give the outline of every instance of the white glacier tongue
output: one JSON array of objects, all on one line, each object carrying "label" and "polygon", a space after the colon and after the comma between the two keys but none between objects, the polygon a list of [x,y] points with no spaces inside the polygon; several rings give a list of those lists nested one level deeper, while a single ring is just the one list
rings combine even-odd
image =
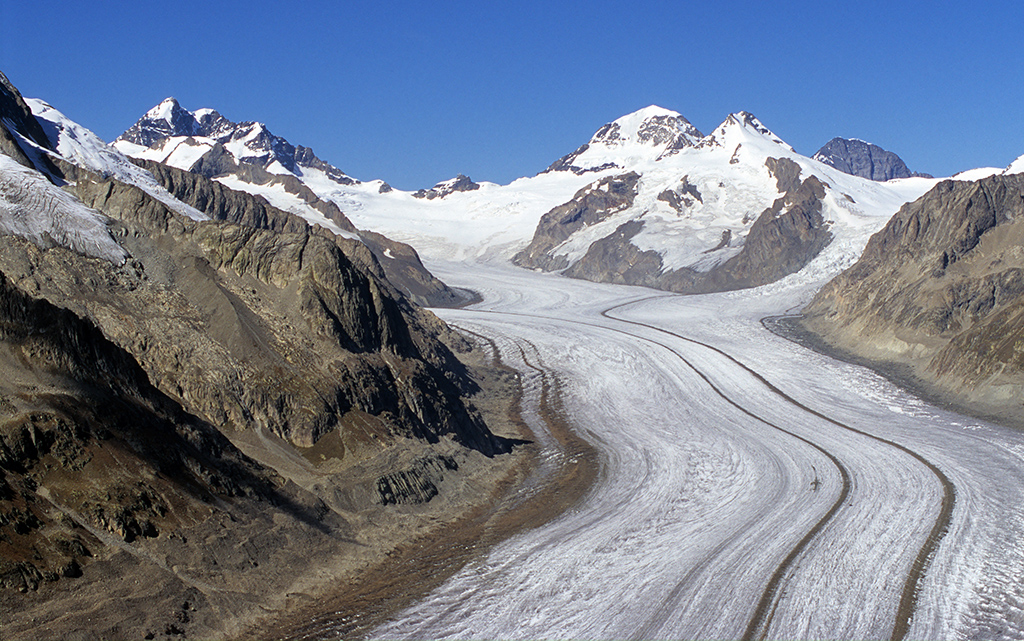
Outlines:
[{"label": "white glacier tongue", "polygon": [[109,218],[87,207],[70,194],[48,182],[39,172],[26,168],[6,155],[0,154],[0,233],[22,237],[44,248],[59,245],[91,257],[105,259],[120,265],[129,255],[112,237],[108,228]]}]

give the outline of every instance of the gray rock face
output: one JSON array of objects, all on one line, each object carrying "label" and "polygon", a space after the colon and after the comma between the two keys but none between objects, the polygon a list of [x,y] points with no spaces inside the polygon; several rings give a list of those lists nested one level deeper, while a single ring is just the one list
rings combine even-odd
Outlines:
[{"label": "gray rock face", "polygon": [[50,149],[50,143],[46,134],[17,89],[0,71],[0,152],[12,158],[23,166],[39,170],[52,176],[59,176],[59,171],[45,155],[28,152],[18,139],[19,135],[45,149]]},{"label": "gray rock face", "polygon": [[456,178],[438,183],[432,188],[428,190],[419,190],[413,193],[413,197],[430,200],[437,198],[443,198],[453,193],[478,190],[480,185],[472,181],[469,177],[459,173]]},{"label": "gray rock face", "polygon": [[547,271],[563,269],[569,265],[563,256],[555,256],[550,252],[576,231],[600,222],[615,213],[633,205],[640,176],[635,171],[617,176],[609,176],[576,192],[572,200],[551,210],[540,219],[532,241],[528,246],[513,257],[513,263],[523,267],[543,269]]},{"label": "gray rock face", "polygon": [[[270,502],[287,503],[274,487],[271,474],[243,455],[213,427],[184,411],[180,405],[154,388],[131,354],[107,340],[94,324],[52,304],[26,295],[0,272],[0,360],[4,373],[0,386],[0,531],[6,544],[0,557],[0,589],[35,590],[41,582],[79,576],[102,546],[89,533],[39,499],[34,489],[45,484],[51,499],[74,511],[100,530],[126,542],[174,531],[190,513],[201,511],[207,502],[245,496],[269,508]],[[102,482],[80,482],[85,478]]]},{"label": "gray rock face", "polygon": [[952,394],[971,408],[1022,417],[1024,393],[1024,175],[992,176],[977,182],[944,181],[915,202],[903,206],[882,231],[872,237],[858,263],[826,285],[805,310],[804,326],[839,348],[864,358],[906,364],[928,385]]},{"label": "gray rock face", "polygon": [[917,176],[930,177],[931,176],[910,171],[902,159],[894,153],[887,151],[876,145],[855,139],[847,139],[835,137],[814,154],[813,158],[849,174],[877,181],[884,181],[896,178],[905,178]]}]

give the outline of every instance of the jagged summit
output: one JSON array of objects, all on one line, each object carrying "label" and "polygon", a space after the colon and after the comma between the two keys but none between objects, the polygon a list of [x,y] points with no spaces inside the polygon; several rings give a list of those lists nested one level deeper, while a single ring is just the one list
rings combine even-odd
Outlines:
[{"label": "jagged summit", "polygon": [[786,143],[769,129],[755,116],[751,113],[746,111],[740,111],[731,114],[710,134],[701,141],[700,146],[720,146],[725,147],[740,144],[745,141],[755,141],[761,139],[783,146],[790,151],[794,151],[792,147]]},{"label": "jagged summit", "polygon": [[255,165],[274,174],[291,174],[302,176],[304,168],[321,171],[331,180],[340,184],[352,184],[357,182],[342,171],[317,157],[310,148],[291,144],[286,140],[271,133],[264,123],[252,121],[234,122],[226,118],[214,109],[204,108],[194,112],[184,109],[175,98],[169,97],[151,109],[138,121],[114,141],[113,145],[126,154],[166,163],[187,170],[207,156],[220,156],[227,152],[236,164]]},{"label": "jagged summit", "polygon": [[661,160],[689,148],[729,147],[734,149],[745,144],[759,145],[761,141],[769,143],[769,148],[780,144],[787,152],[794,152],[793,148],[777,136],[747,110],[731,113],[712,133],[705,136],[680,113],[654,105],[652,105],[621,117],[601,127],[588,142],[571,153],[555,161],[546,171],[571,171],[578,175],[617,167],[622,168],[634,166],[639,162]]},{"label": "jagged summit", "polygon": [[467,176],[459,173],[455,178],[449,179],[438,183],[432,188],[428,190],[422,189],[412,194],[414,198],[425,198],[430,201],[436,198],[443,198],[453,193],[458,192],[474,191],[479,189],[480,185]]},{"label": "jagged summit", "polygon": [[885,181],[898,178],[927,177],[931,176],[910,171],[902,159],[896,154],[871,143],[858,139],[850,139],[835,137],[815,153],[812,158],[846,173],[877,181]]}]

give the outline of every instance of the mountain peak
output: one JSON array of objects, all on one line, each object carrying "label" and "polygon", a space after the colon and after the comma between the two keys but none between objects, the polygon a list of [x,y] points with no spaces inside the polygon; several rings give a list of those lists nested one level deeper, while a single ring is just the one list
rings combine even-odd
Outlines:
[{"label": "mountain peak", "polygon": [[[253,121],[233,122],[213,109],[205,108],[192,112],[182,107],[175,98],[169,97],[151,109],[138,121],[114,141],[115,146],[126,154],[173,164],[171,159],[178,147],[185,146],[211,150],[219,145],[219,153],[228,152],[236,162],[260,167],[274,173],[302,174],[303,168],[322,171],[328,179],[340,184],[351,184],[356,182],[339,169],[316,157],[310,148],[293,145],[286,140],[271,133],[264,123]],[[192,150],[180,155],[178,168],[188,170],[199,158]],[[165,148],[169,139],[175,139],[169,147]]]},{"label": "mountain peak", "polygon": [[590,144],[622,145],[632,143],[650,146],[665,146],[669,148],[680,148],[692,145],[702,137],[701,133],[679,113],[655,105],[651,105],[621,117],[605,125],[592,137]]},{"label": "mountain peak", "polygon": [[626,165],[627,158],[634,159],[646,158],[653,160],[673,151],[694,146],[703,138],[703,134],[679,113],[656,105],[650,105],[603,125],[592,137],[589,142],[553,163],[546,171],[571,171],[578,174]]},{"label": "mountain peak", "polygon": [[171,122],[176,112],[184,110],[178,101],[173,97],[168,97],[147,112],[145,117],[152,120],[163,120]]},{"label": "mountain peak", "polygon": [[777,136],[769,129],[752,113],[745,111],[730,113],[718,128],[701,142],[701,146],[733,146],[741,143],[745,140],[754,140],[761,139],[783,146],[790,152],[794,149]]},{"label": "mountain peak", "polygon": [[835,137],[814,154],[814,159],[849,174],[877,181],[884,181],[897,178],[905,178],[922,175],[910,171],[902,159],[896,154],[871,143],[858,139],[850,139]]}]

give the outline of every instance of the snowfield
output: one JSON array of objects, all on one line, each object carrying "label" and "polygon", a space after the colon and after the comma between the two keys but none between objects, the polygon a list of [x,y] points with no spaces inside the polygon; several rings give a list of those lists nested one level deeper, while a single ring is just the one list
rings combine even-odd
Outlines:
[{"label": "snowfield", "polygon": [[506,361],[520,369],[527,382],[539,376],[517,356],[521,347],[530,361],[564,381],[566,409],[579,430],[601,453],[600,479],[582,504],[546,526],[509,540],[371,635],[376,638],[765,638],[1024,638],[1024,520],[1018,507],[1024,491],[1024,434],[933,408],[870,372],[814,353],[764,330],[759,319],[801,306],[817,285],[798,281],[759,290],[687,297],[634,288],[593,284],[496,265],[437,262],[430,267],[448,283],[481,291],[485,301],[467,310],[436,310],[448,323],[495,338]]}]

